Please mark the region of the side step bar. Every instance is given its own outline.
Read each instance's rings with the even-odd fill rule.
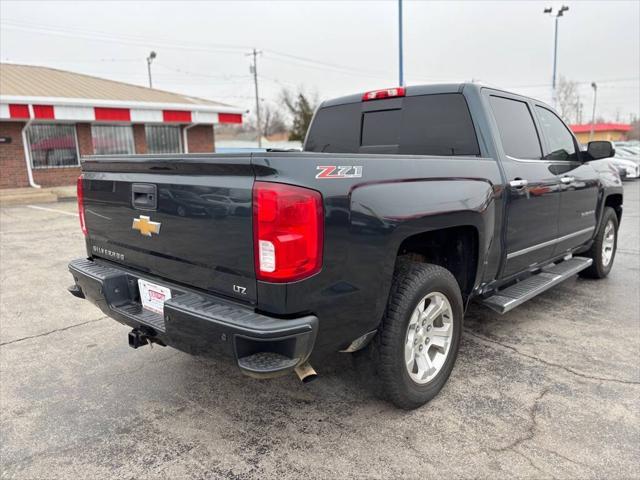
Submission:
[[[480,303],[497,312],[503,314],[515,308],[528,300],[549,289],[590,266],[593,259],[581,257],[575,257],[556,264],[553,264],[543,268],[540,272],[526,279],[497,292],[491,296],[480,301]]]

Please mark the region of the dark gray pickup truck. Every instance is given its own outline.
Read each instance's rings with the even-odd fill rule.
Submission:
[[[610,142],[593,142],[583,152],[569,129],[549,106],[529,98],[473,84],[397,87],[323,102],[313,118],[302,152],[262,152],[238,154],[106,156],[84,157],[77,187],[81,225],[86,238],[87,256],[70,262],[73,295],[90,300],[112,318],[130,327],[129,344],[135,348],[152,342],[199,355],[225,354],[251,377],[271,377],[294,371],[307,380],[327,355],[353,351],[370,360],[389,400],[403,408],[417,408],[437,394],[452,371],[461,337],[464,312],[473,299],[501,314],[577,273],[590,278],[605,278],[613,264],[624,193],[616,170],[604,159],[614,154]]]

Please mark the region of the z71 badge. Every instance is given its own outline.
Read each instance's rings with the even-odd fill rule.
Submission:
[[[330,179],[353,178],[361,178],[362,174],[363,166],[317,166],[316,168],[320,171],[315,178],[318,179]]]

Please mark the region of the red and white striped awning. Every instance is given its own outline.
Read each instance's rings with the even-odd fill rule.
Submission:
[[[33,120],[72,122],[147,123],[197,124],[242,123],[242,110],[232,107],[201,104],[187,104],[115,101],[110,100],[36,97],[0,96],[0,120]]]

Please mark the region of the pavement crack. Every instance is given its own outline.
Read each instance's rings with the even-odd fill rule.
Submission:
[[[27,336],[9,341],[0,343],[0,347],[20,342],[31,339],[47,336],[51,334],[71,329],[77,327],[97,322],[109,318],[108,316],[104,316],[99,318],[79,323],[56,329],[50,331],[35,335]]]
[[[524,434],[517,438],[507,445],[499,448],[490,448],[490,450],[499,453],[503,453],[509,451],[514,453],[520,456],[526,460],[532,468],[541,473],[549,476],[553,479],[557,479],[553,474],[542,469],[534,463],[530,457],[517,448],[520,447],[526,442],[534,439],[538,426],[537,417],[541,401],[549,392],[549,387],[545,387],[534,400],[528,411],[529,426]]]
[[[590,466],[586,464],[570,458],[554,450],[540,447],[537,447],[544,451],[551,454],[556,456],[564,460],[577,466],[584,467],[590,470],[595,473],[596,471]]]
[[[508,450],[512,450],[516,447],[527,441],[531,440],[535,437],[535,433],[537,428],[537,415],[540,403],[544,397],[549,392],[549,388],[545,387],[536,398],[528,412],[529,422],[529,427],[524,435],[516,439],[507,446],[493,449],[494,451],[501,452]]]
[[[467,334],[488,343],[498,345],[514,352],[522,356],[539,362],[548,366],[561,369],[571,374],[590,380],[601,382],[608,382],[626,385],[640,385],[640,382],[636,381],[619,379],[608,377],[604,377],[589,375],[569,367],[546,360],[537,356],[525,353],[510,345],[486,337],[473,332],[469,330],[464,330]]]

